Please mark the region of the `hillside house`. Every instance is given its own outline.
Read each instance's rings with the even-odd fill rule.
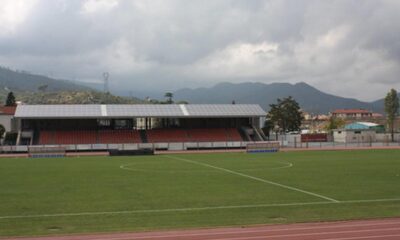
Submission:
[[[338,109],[331,112],[331,116],[333,117],[345,119],[369,119],[373,118],[373,112],[368,110],[362,109]]]

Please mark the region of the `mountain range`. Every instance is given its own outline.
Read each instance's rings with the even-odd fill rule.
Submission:
[[[233,102],[240,103],[258,104],[268,111],[269,109],[269,104],[275,103],[277,99],[291,96],[299,103],[302,109],[311,113],[327,113],[335,109],[352,108],[359,108],[371,110],[375,112],[384,113],[383,98],[376,101],[368,102],[360,101],[353,98],[345,98],[325,93],[306,83],[302,82],[294,84],[286,83],[274,83],[268,84],[256,82],[232,83],[224,82],[208,88],[197,88],[193,89],[187,88],[181,89],[174,92],[174,99],[186,101],[189,103],[222,103],[229,104]],[[16,93],[17,99],[22,100],[27,103],[103,103],[144,103],[144,101],[132,96],[128,97],[120,97],[107,93],[96,90],[88,84],[84,84],[67,80],[61,80],[22,71],[16,71],[8,68],[0,67],[0,100],[4,98],[10,90]],[[148,94],[146,91],[142,95],[137,92],[132,92],[136,95],[142,97]],[[157,98],[163,97],[163,93],[157,93]],[[45,85],[45,89],[39,89]]]
[[[199,88],[193,89],[185,88],[174,92],[175,99],[184,100],[190,103],[233,103],[254,104],[258,104],[268,111],[269,109],[269,104],[275,103],[277,99],[291,96],[300,103],[301,108],[308,112],[316,114],[319,113],[327,113],[336,109],[343,109],[358,108],[371,110],[382,114],[384,110],[383,99],[371,102],[366,102],[351,98],[345,98],[325,93],[313,87],[306,83],[302,82],[294,84],[286,83],[273,83],[269,84],[248,82],[245,83],[221,83],[209,88]]]
[[[29,73],[25,71],[18,71],[3,67],[0,67],[0,102],[4,102],[9,91],[13,91],[17,101],[21,101],[30,104],[75,104],[79,103],[84,104],[96,104],[100,103],[111,104],[122,103],[120,104],[133,103],[142,103],[145,101],[132,97],[125,97],[115,96],[109,93],[105,93],[79,83],[67,80],[60,80],[40,75]]]
[[[47,85],[46,91],[57,91],[80,90],[88,90],[91,88],[81,85],[82,84],[77,84],[72,81],[55,79],[48,77],[40,75],[34,74],[24,71],[18,71],[3,67],[0,67],[0,86],[3,90],[5,88],[14,91],[38,91],[38,87]]]

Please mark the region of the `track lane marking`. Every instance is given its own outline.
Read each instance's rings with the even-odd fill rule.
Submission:
[[[382,238],[387,239],[389,237],[400,237],[400,234],[394,234],[390,235],[391,234],[387,235],[380,235],[368,236],[352,237],[335,238],[331,238],[321,239],[322,240],[349,240],[366,239],[371,239]]]
[[[166,158],[178,160],[198,165],[215,169],[236,175],[254,180],[272,185],[291,190],[314,196],[315,197],[321,198],[330,201],[330,202],[339,203],[340,201],[323,195],[304,190],[286,185],[267,180],[249,175],[238,172],[224,168],[192,160],[191,160],[184,158],[172,156],[163,156]]]
[[[399,227],[393,228],[372,229],[362,230],[346,230],[342,231],[322,232],[298,233],[287,234],[287,233],[282,234],[268,235],[251,236],[237,237],[225,237],[213,238],[213,235],[220,235],[255,233],[270,233],[270,230],[258,231],[249,231],[223,232],[215,233],[209,232],[205,233],[183,234],[159,235],[139,236],[128,236],[130,235],[116,237],[108,236],[95,237],[91,237],[90,240],[120,240],[161,239],[175,238],[182,237],[194,237],[198,236],[201,237],[205,237],[209,240],[234,240],[257,239],[282,238],[288,238],[310,236],[326,235],[335,234],[352,234],[385,231],[392,232],[390,231],[399,231]],[[321,239],[322,240],[341,240],[362,239],[366,239],[370,238],[377,237],[381,238],[389,236],[400,236],[400,233],[395,232],[394,234],[390,234],[386,233],[383,235],[368,236],[350,237],[346,237],[336,238],[338,237]],[[309,228],[309,230],[313,230],[317,228]],[[302,230],[300,229],[292,229],[295,230]],[[46,237],[41,240],[47,239]],[[283,229],[279,231],[285,231]]]
[[[357,230],[336,231],[330,232],[319,232],[307,233],[287,234],[282,234],[263,236],[255,236],[235,237],[214,238],[208,238],[208,240],[228,240],[226,239],[235,240],[257,239],[259,238],[265,239],[272,238],[294,237],[313,236],[323,235],[336,234],[345,234],[364,233],[386,231],[390,232],[393,231],[398,231],[400,230],[397,226],[396,228],[387,228],[377,229]],[[397,235],[397,232],[394,233]],[[337,238],[332,238],[335,239],[339,239]]]
[[[351,226],[329,227],[331,226],[321,227],[295,228],[277,229],[270,229],[242,231],[243,230],[236,231],[214,232],[216,233],[211,232],[197,233],[161,235],[137,236],[133,236],[109,237],[103,237],[92,239],[90,240],[117,240],[152,239],[168,238],[189,237],[197,237],[195,236],[203,237],[201,236],[207,237],[208,240],[220,240],[231,239],[235,240],[257,238],[285,237],[291,236],[295,237],[299,235],[318,235],[318,233],[307,233],[279,234],[267,236],[239,237],[231,237],[215,238],[211,238],[215,235],[243,234],[256,233],[271,233],[279,231],[288,231],[307,230],[324,229],[328,228],[353,227],[366,227],[369,225],[351,225]],[[321,232],[326,235],[331,233],[335,234],[340,233],[353,233],[363,231],[367,232],[376,231],[384,231],[388,230],[392,231],[394,229],[399,230],[399,228],[395,228],[391,227],[392,228],[361,230],[349,230],[329,232]],[[400,222],[391,224],[391,225],[400,224]]]
[[[270,225],[250,227],[249,229],[245,230],[239,227],[223,229],[223,228],[192,230],[187,230],[187,233],[184,232],[180,233],[176,230],[172,231],[158,232],[126,233],[118,234],[88,235],[83,235],[77,236],[71,235],[69,239],[108,240],[140,239],[165,238],[178,237],[205,236],[228,234],[237,234],[265,232],[287,231],[288,230],[292,231],[305,230],[347,228],[362,227],[396,225],[400,224],[400,219],[383,219],[379,220],[367,220],[347,221],[333,222],[311,223],[288,224],[284,225]],[[27,238],[27,240],[65,239],[66,236],[61,236],[57,237],[37,237]],[[336,238],[323,239],[326,240],[339,240]],[[381,229],[374,229],[379,231]],[[16,240],[21,238],[15,238]],[[197,231],[199,232],[192,232]]]

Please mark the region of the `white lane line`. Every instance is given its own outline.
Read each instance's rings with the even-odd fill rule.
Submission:
[[[38,218],[57,217],[80,216],[103,215],[109,215],[132,214],[151,213],[174,212],[202,211],[207,210],[231,209],[252,208],[259,208],[278,207],[318,205],[343,204],[365,203],[382,202],[399,202],[400,198],[396,198],[392,199],[382,199],[360,200],[350,200],[338,202],[310,202],[288,203],[266,204],[241,205],[219,206],[188,208],[162,209],[148,209],[138,210],[116,211],[92,212],[61,213],[49,214],[20,215],[0,216],[0,220],[3,219],[9,219],[32,218]]]
[[[206,237],[210,240],[229,240],[262,239],[274,238],[289,237],[313,236],[318,235],[340,234],[365,233],[377,231],[392,231],[399,230],[399,228],[383,228],[381,229],[355,230],[336,231],[330,232],[306,233],[283,234],[279,234],[267,236],[258,236],[236,237],[229,237],[209,238],[215,235],[245,234],[254,233],[270,233],[272,230],[248,231],[235,231],[215,232],[217,233],[209,232],[199,233],[177,234],[171,234],[159,235],[155,234],[146,236],[134,236],[135,233],[131,236],[128,234],[125,236],[112,237],[112,235],[108,236],[102,236],[91,238],[91,240],[115,240],[154,239],[154,238],[158,239],[163,238],[167,239],[169,238],[196,237]],[[367,237],[352,237],[332,238],[320,239],[323,240],[342,240],[361,239],[365,238],[366,239],[371,238],[371,235]],[[390,237],[399,236],[397,233],[391,235],[387,234],[383,235],[375,235],[375,237],[383,238],[385,236],[392,236]],[[302,229],[288,229],[291,230],[313,230],[318,228],[304,228]],[[276,230],[277,231],[283,231],[286,229]]]
[[[399,239],[400,237],[400,234],[394,234],[390,235],[390,234],[388,235],[374,235],[358,237],[352,237],[336,238],[337,237],[333,238],[320,239],[323,240],[349,240],[366,239],[378,239],[376,238],[385,239],[395,237],[399,237],[395,239]]]
[[[249,175],[238,172],[224,168],[208,164],[195,161],[179,157],[171,156],[164,156],[164,157],[177,160],[184,161],[190,163],[199,165],[215,169],[233,174],[265,183],[287,189],[299,192],[310,195],[327,200],[331,202],[339,203],[341,201],[326,196],[311,192],[297,188],[282,184],[267,180]]]
[[[375,232],[384,231],[399,231],[398,227],[394,228],[388,228],[376,229],[356,230],[337,231],[327,232],[306,233],[290,234],[281,234],[266,236],[255,236],[251,237],[251,236],[240,237],[236,237],[216,238],[211,238],[208,240],[228,240],[226,239],[233,240],[237,240],[256,239],[260,239],[258,238],[264,239],[273,238],[294,237],[315,236],[323,235],[338,234],[351,234]],[[397,235],[397,232],[394,233]],[[332,238],[335,239],[339,239],[337,238]]]
[[[132,236],[124,236],[114,237],[110,236],[104,237],[106,236],[100,236],[91,240],[109,240],[142,239],[165,238],[197,237],[206,236],[208,237],[220,235],[240,234],[263,233],[270,233],[282,231],[295,231],[323,229],[328,229],[358,227],[367,227],[389,225],[400,225],[400,221],[396,223],[385,223],[378,224],[380,223],[372,224],[352,224],[354,225],[349,224],[338,226],[327,226],[321,227],[319,226],[311,227],[289,228],[273,229],[247,230],[240,229],[236,230],[214,232],[212,231],[193,233],[183,233],[179,234],[165,232],[164,235],[160,234],[155,234],[144,236],[134,236],[135,233],[132,234]],[[280,237],[280,235],[276,235],[273,237]],[[232,239],[232,237],[227,238],[222,239]],[[382,229],[380,229],[374,229],[378,231]],[[265,236],[257,236],[261,237],[265,238]],[[372,229],[369,231],[373,231]]]

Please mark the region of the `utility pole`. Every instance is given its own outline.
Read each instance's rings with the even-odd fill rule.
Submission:
[[[104,91],[105,93],[109,92],[109,74],[108,72],[104,72],[103,75],[104,87]]]

